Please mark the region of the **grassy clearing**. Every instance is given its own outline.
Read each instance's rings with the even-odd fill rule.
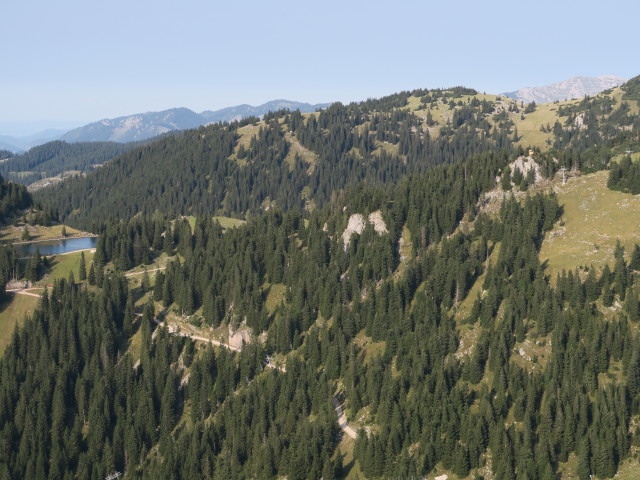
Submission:
[[[222,216],[214,216],[213,219],[219,222],[221,226],[225,229],[237,227],[245,224],[246,222],[245,220]]]
[[[410,96],[407,100],[407,104],[404,108],[410,111],[414,111],[424,109],[424,105],[420,101],[420,97],[412,96]]]
[[[478,321],[472,324],[462,324],[461,321],[469,316],[478,294],[482,295],[482,285],[484,284],[486,273],[482,273],[478,278],[464,299],[455,311],[455,317],[457,321],[457,329],[460,340],[459,347],[456,353],[456,358],[461,358],[472,353],[473,348],[479,337],[482,329]],[[489,263],[494,264],[497,260],[499,252],[500,244],[498,243],[493,249],[489,258]]]
[[[486,276],[484,272],[476,281],[469,291],[467,295],[455,311],[455,316],[457,320],[461,320],[467,317],[471,312],[474,303],[477,298],[478,294],[482,294],[482,285],[484,284],[485,276]]]
[[[622,89],[618,87],[619,88],[614,88],[610,96],[612,98],[616,101],[614,108],[618,108],[623,101],[629,104],[632,114],[636,114],[640,113],[640,105],[635,100],[623,99],[623,93]]]
[[[334,455],[334,461],[337,456],[338,452],[343,455],[343,463],[342,474],[339,478],[346,480],[357,480],[366,479],[361,469],[358,461],[353,458],[353,451],[355,440],[347,435],[344,435]]]
[[[551,127],[559,118],[557,112],[559,106],[577,102],[572,100],[555,104],[551,103],[538,105],[536,111],[526,115],[524,119],[521,118],[522,112],[518,113],[513,112],[508,115],[517,128],[520,139],[518,143],[524,146],[537,146],[544,150],[548,147],[547,140],[553,136],[549,133],[545,133],[540,130],[540,126],[549,124]],[[453,111],[447,103],[438,102],[437,108],[426,107],[420,103],[420,98],[411,96],[408,100],[408,104],[405,108],[426,119],[427,112],[431,112],[432,119],[441,126],[446,124],[452,117]],[[473,97],[481,101],[485,100],[494,103],[496,109],[508,110],[510,104],[516,102],[520,108],[520,102],[501,96],[480,93],[474,96],[465,95],[455,99],[456,106],[460,100],[465,106]],[[491,125],[495,124],[491,114],[487,118]],[[435,130],[430,133],[438,135]]]
[[[137,274],[135,275],[130,275],[133,277],[137,277],[141,278],[145,270],[149,272],[150,279],[152,279],[156,272],[150,272],[158,268],[165,267],[173,260],[177,257],[173,256],[170,256],[163,252],[160,256],[155,259],[153,263],[146,265],[137,266],[131,269],[126,272],[128,274]]]
[[[53,284],[55,280],[63,279],[67,279],[72,270],[76,281],[79,281],[79,270],[81,254],[84,253],[87,273],[88,274],[94,254],[92,251],[85,251],[83,252],[77,252],[61,255],[57,255],[49,257],[52,266],[50,271],[38,283],[42,285],[46,285]]]
[[[376,148],[373,154],[379,154],[384,151],[391,155],[399,155],[399,144],[392,144],[386,141],[382,142],[376,139],[374,142]]]
[[[4,302],[0,307],[0,354],[10,342],[15,328],[22,325],[26,315],[33,313],[38,304],[39,298],[27,295],[15,294],[9,294],[12,296]]]
[[[559,464],[559,472],[563,480],[576,480],[579,478],[575,472],[578,464],[577,457],[574,453],[570,453],[569,457],[567,462]]]
[[[544,150],[548,148],[547,141],[554,136],[550,133],[545,133],[540,130],[541,125],[553,127],[557,119],[562,125],[567,117],[559,117],[557,112],[560,107],[579,102],[575,100],[562,101],[564,102],[554,103],[538,104],[535,111],[525,115],[525,119],[521,119],[522,110],[520,113],[513,113],[510,117],[514,122],[517,128],[520,139],[519,144],[523,146],[536,146]]]
[[[621,361],[612,361],[609,366],[608,371],[598,374],[598,378],[599,388],[604,389],[608,384],[617,385],[623,384],[626,378],[623,374],[623,366]]]
[[[244,146],[245,150],[248,150],[252,139],[257,136],[261,127],[260,123],[256,125],[250,124],[242,127],[237,130],[237,132],[240,136],[232,154],[229,159],[237,162],[240,166],[246,165],[246,159],[238,159],[237,154],[241,145]]]
[[[293,170],[295,163],[295,156],[298,155],[305,162],[310,165],[315,165],[318,159],[318,155],[317,154],[301,145],[295,136],[287,132],[285,138],[289,144],[290,148],[285,160],[289,166],[290,170]]]
[[[630,157],[632,161],[632,162],[636,162],[640,161],[640,152],[636,152],[631,154]],[[628,155],[623,154],[620,154],[612,158],[611,161],[618,162],[619,162]]]
[[[273,284],[268,287],[268,292],[267,297],[265,302],[265,306],[267,310],[270,315],[274,313],[277,307],[285,301],[285,296],[286,286],[283,284]]]
[[[142,344],[142,333],[140,328],[130,338],[128,347],[127,352],[131,357],[132,361],[135,363],[140,357],[141,350]]]
[[[477,321],[473,324],[458,324],[457,329],[459,337],[459,347],[455,354],[456,358],[461,359],[471,354],[475,349],[475,346],[482,331],[482,328],[479,321]]]
[[[134,304],[136,308],[139,312],[143,311],[144,307],[148,302],[150,296],[153,292],[153,289],[148,292],[144,293]],[[137,282],[135,283],[130,283],[130,288],[133,289],[140,288],[140,283],[142,282]]]
[[[460,340],[459,347],[456,353],[456,358],[461,358],[472,353],[473,348],[479,337],[482,329],[478,321],[472,324],[463,324],[460,322],[469,316],[478,294],[482,295],[482,285],[484,284],[486,273],[482,273],[478,278],[456,310],[453,312],[457,321],[457,329]],[[490,264],[494,264],[497,260],[499,252],[500,244],[498,243],[493,247],[488,260]]]
[[[552,139],[552,134],[540,131],[540,126],[549,124],[552,127],[558,118],[557,113],[550,110],[550,104],[545,104],[538,107],[535,112],[530,113],[525,116],[524,120],[521,120],[521,114],[517,113],[512,116],[518,130],[518,134],[520,137],[519,144],[525,146],[537,146],[544,150],[548,148],[547,141]]]
[[[632,454],[630,458],[626,459],[619,467],[618,472],[614,477],[618,480],[636,480],[640,478],[640,463],[638,459],[638,453],[640,449],[637,447],[631,447]]]
[[[516,343],[514,347],[514,353],[509,358],[520,367],[525,369],[529,372],[542,372],[546,366],[551,352],[551,337],[546,337],[533,340],[527,339],[523,342]]]
[[[386,348],[386,342],[383,341],[375,342],[371,339],[373,338],[367,336],[364,330],[361,330],[358,334],[354,339],[354,343],[356,346],[364,351],[364,365],[368,364],[369,360],[376,356],[382,355]]]
[[[213,220],[218,221],[223,228],[224,229],[233,228],[245,224],[247,221],[230,217],[222,216],[212,216]],[[196,220],[196,216],[186,216],[185,218],[187,219],[192,230],[192,232],[195,228]]]
[[[48,227],[37,225],[33,226],[26,224],[31,238],[30,241],[58,239],[63,238],[62,233],[63,225],[56,225]],[[25,225],[24,223],[18,223],[16,226],[12,225],[7,226],[0,229],[0,241],[7,241],[18,242],[22,241],[22,236]],[[87,235],[86,233],[68,226],[64,226],[66,229],[67,237]]]
[[[403,276],[407,266],[412,257],[413,248],[412,243],[412,236],[410,231],[405,224],[402,229],[402,234],[399,243],[398,248],[400,257],[400,261],[395,273],[394,272],[394,277],[397,282]]]
[[[635,243],[640,243],[640,216],[633,213],[640,211],[640,196],[609,190],[606,185],[608,176],[607,170],[592,174],[570,179],[566,185],[558,185],[554,188],[558,195],[559,202],[564,208],[562,219],[545,237],[540,253],[541,260],[547,262],[547,271],[553,278],[562,270],[574,269],[582,265],[592,265],[602,268],[606,262],[613,266],[613,252],[618,238],[629,256]]]
[[[628,458],[620,464],[618,471],[614,477],[617,480],[636,480],[640,478],[640,463],[637,457],[639,448],[632,446],[630,458]],[[577,457],[573,452],[569,457],[568,461],[559,465],[560,478],[564,480],[576,480],[579,478],[576,472],[578,461]],[[593,477],[595,479],[601,477]]]
[[[457,320],[461,320],[470,315],[474,303],[479,293],[482,294],[482,286],[484,283],[486,275],[486,270],[482,273],[471,288],[465,298],[458,307],[455,312],[455,316]],[[498,243],[488,248],[491,248],[491,252],[489,256],[488,263],[492,265],[496,264],[499,254],[501,244]]]

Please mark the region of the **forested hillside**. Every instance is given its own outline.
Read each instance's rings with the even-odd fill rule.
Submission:
[[[0,226],[4,225],[14,216],[32,205],[32,199],[26,188],[22,185],[6,181],[0,175]],[[0,306],[5,299],[6,286],[12,275],[17,269],[16,261],[14,257],[13,250],[4,246],[0,246]]]
[[[418,90],[348,105],[335,104],[319,113],[302,115],[283,111],[269,114],[261,122],[256,118],[237,123],[208,126],[164,139],[133,151],[85,178],[72,179],[39,193],[38,197],[60,211],[62,220],[86,229],[114,214],[126,219],[138,213],[149,214],[158,209],[170,216],[215,214],[242,217],[269,209],[312,208],[326,204],[335,192],[358,181],[374,184],[393,184],[407,174],[423,172],[435,165],[451,162],[475,153],[532,146],[553,150],[563,164],[585,170],[598,170],[607,165],[609,143],[622,144],[625,136],[631,140],[640,127],[635,89],[637,77],[620,88],[578,101],[538,106],[532,104],[525,106],[514,100],[481,94],[474,90],[460,87],[447,90]]]
[[[551,275],[539,252],[551,234],[563,235],[566,214],[555,193],[563,178],[611,167],[610,187],[634,193],[636,160],[625,152],[638,149],[638,107],[633,80],[622,88],[580,101],[549,106],[523,105],[462,88],[407,92],[311,114],[277,112],[259,119],[196,129],[132,150],[93,173],[38,193],[37,199],[77,226],[93,226],[100,237],[92,262],[45,291],[37,310],[14,335],[0,363],[0,478],[104,478],[117,471],[126,479],[331,478],[456,478],[504,480],[611,477],[620,472],[634,479],[640,446],[640,246],[625,249],[619,241],[610,258],[594,267],[586,253],[583,265]],[[550,112],[559,120],[551,127],[541,124],[545,153],[537,143],[526,153],[516,124]],[[248,222],[225,229],[213,215],[245,217]],[[7,250],[0,264],[14,261]]]
[[[29,207],[32,205],[32,199],[26,188],[22,185],[7,181],[0,175],[0,225],[7,222],[8,218],[15,214],[19,211]]]
[[[68,282],[58,282],[10,345],[1,363],[0,429],[4,445],[2,463],[6,477],[44,478],[72,476],[100,479],[117,469],[129,478],[334,478],[358,470],[368,478],[420,478],[437,467],[461,477],[481,470],[494,479],[533,478],[554,479],[562,465],[574,456],[578,478],[611,477],[639,437],[640,349],[635,326],[639,319],[637,253],[629,260],[621,248],[615,255],[615,268],[582,276],[570,271],[551,281],[537,257],[543,235],[558,220],[561,210],[554,195],[532,194],[520,201],[507,198],[495,215],[478,208],[480,196],[494,187],[495,177],[511,159],[507,152],[483,154],[400,181],[396,187],[350,189],[316,212],[269,212],[225,233],[214,220],[198,218],[193,229],[187,221],[168,222],[159,215],[106,224],[87,280],[99,289]],[[186,318],[201,327],[242,326],[254,334],[240,353],[200,347],[155,325],[153,319]],[[358,466],[346,464],[336,452],[340,438],[331,398],[341,401],[358,434],[352,452]],[[120,272],[138,264],[150,264],[161,255],[179,255],[142,290],[131,290]],[[354,215],[369,216],[377,211],[387,231],[369,225],[345,239],[344,232]],[[283,285],[281,301],[269,305],[270,291]],[[473,289],[472,309],[462,316],[458,311]],[[398,251],[400,238],[413,238],[409,250]],[[622,306],[613,317],[605,309],[616,302]],[[136,316],[136,299],[146,298]],[[268,357],[283,367],[269,369]]]
[[[68,143],[61,141],[54,141],[32,148],[27,152],[19,155],[9,156],[7,161],[0,163],[0,173],[10,180],[27,185],[47,177],[52,177],[68,171],[84,172],[92,169],[132,149],[137,144],[122,144],[110,142]]]
[[[186,132],[133,151],[87,177],[73,180],[39,193],[38,198],[56,207],[65,221],[88,228],[96,221],[104,221],[113,213],[124,219],[139,213],[149,214],[158,208],[167,215],[186,214],[194,215],[219,214],[234,216],[258,213],[272,207],[284,209],[325,205],[335,192],[355,182],[362,181],[372,184],[393,184],[407,174],[423,172],[434,165],[447,163],[474,153],[510,147],[509,129],[471,121],[448,127],[432,138],[424,119],[402,108],[410,94],[406,94],[346,106],[336,104],[317,114],[302,115],[298,112],[278,112],[265,116],[263,123],[253,119],[227,125],[214,125]],[[467,90],[457,89],[430,93],[442,101],[461,97]]]

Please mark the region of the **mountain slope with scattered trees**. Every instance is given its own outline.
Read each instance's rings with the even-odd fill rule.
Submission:
[[[422,118],[402,108],[411,94],[405,94],[346,106],[335,104],[319,113],[304,116],[299,113],[278,112],[267,115],[262,122],[252,118],[239,123],[208,126],[159,140],[153,144],[134,150],[84,178],[67,180],[63,185],[39,192],[37,197],[56,207],[65,221],[88,228],[92,222],[104,221],[113,213],[125,219],[138,213],[149,214],[158,208],[169,215],[184,214],[219,214],[235,216],[258,213],[273,206],[283,209],[325,205],[335,192],[355,182],[364,181],[371,184],[394,183],[407,174],[424,172],[433,165],[448,163],[471,154],[510,147],[511,141],[507,130],[463,120],[432,138]],[[430,92],[439,99],[456,98],[465,92],[455,90]]]
[[[44,191],[36,198],[71,222],[94,225],[100,236],[92,262],[78,280],[71,275],[45,291],[37,310],[14,335],[0,363],[0,478],[104,478],[117,471],[127,479],[173,478],[198,479],[256,478],[325,479],[361,474],[366,478],[420,478],[445,472],[450,478],[533,479],[554,480],[569,473],[580,479],[610,478],[633,463],[640,449],[640,245],[628,252],[618,244],[608,265],[563,271],[552,279],[539,255],[546,233],[562,223],[563,210],[553,189],[559,168],[598,170],[635,142],[637,112],[625,89],[575,103],[557,114],[572,120],[549,133],[558,150],[532,152],[539,170],[526,174],[516,168],[524,159],[510,111],[470,89],[407,92],[304,116],[298,112],[277,112],[258,119],[196,129],[135,149],[92,174]],[[226,230],[211,216],[221,213],[247,217],[247,223]],[[344,439],[333,403],[341,404],[357,439]],[[224,348],[233,331],[245,333],[239,348]]]
[[[129,478],[337,478],[350,470],[335,453],[340,438],[330,398],[339,396],[358,435],[352,453],[366,478],[421,478],[439,465],[459,478],[487,467],[495,479],[532,478],[555,479],[560,466],[572,455],[577,456],[576,474],[582,479],[613,476],[640,437],[636,426],[640,411],[640,343],[633,327],[640,319],[636,253],[629,260],[621,248],[615,254],[615,267],[583,276],[565,271],[552,283],[537,257],[541,241],[562,212],[553,193],[506,199],[495,216],[477,209],[482,193],[494,188],[496,175],[509,163],[511,155],[487,153],[403,179],[397,186],[351,188],[317,211],[271,211],[225,233],[211,218],[170,221],[158,214],[105,225],[87,281],[97,286],[89,289],[70,282],[57,283],[12,342],[0,364],[0,430],[4,444],[2,466],[5,476],[39,478],[73,476],[100,479],[117,469]],[[253,340],[238,353],[199,347],[156,326],[151,319],[177,313],[205,326],[242,325],[254,332]],[[141,292],[153,297],[136,316],[135,295],[120,272],[140,263],[149,265],[161,254],[178,256]],[[352,236],[346,249],[341,235],[352,215],[379,212],[388,233],[369,227]],[[477,283],[481,286],[468,315],[457,316],[456,309]],[[414,240],[407,258],[401,258],[397,245],[404,229]],[[280,304],[267,308],[268,290],[272,285],[285,286]],[[473,347],[463,350],[461,336],[469,328],[477,334]],[[611,319],[600,309],[616,302],[623,306]],[[266,366],[268,356],[282,359],[283,371]],[[540,358],[525,358],[529,346],[538,347]],[[472,220],[473,229],[459,229],[463,219]],[[39,366],[30,370],[23,358]]]
[[[393,184],[407,174],[420,173],[435,165],[452,162],[472,154],[501,149],[515,151],[524,147],[517,126],[530,129],[540,107],[525,108],[514,101],[483,95],[472,89],[458,87],[447,90],[416,90],[349,105],[335,104],[318,113],[302,115],[298,112],[279,111],[266,115],[262,121],[252,118],[229,124],[213,125],[171,136],[131,151],[85,178],[67,180],[64,184],[38,193],[37,198],[50,203],[60,212],[62,221],[87,229],[115,214],[122,218],[159,209],[169,215],[192,215],[215,214],[239,217],[256,214],[273,207],[281,209],[318,207],[327,203],[336,192],[355,182],[363,181],[369,184]],[[547,105],[542,119],[555,118],[553,125],[541,123],[535,128],[562,164],[588,171],[605,168],[611,146],[634,141],[640,125],[639,108],[633,92],[635,78],[620,88],[578,101],[559,104],[550,111]],[[527,138],[533,138],[531,130],[524,130]]]

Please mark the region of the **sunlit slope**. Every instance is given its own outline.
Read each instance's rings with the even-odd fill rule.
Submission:
[[[425,119],[425,128],[428,113],[433,123],[429,128],[430,134],[437,135],[441,128],[449,124],[453,118],[454,111],[464,106],[470,105],[473,100],[490,102],[493,107],[492,111],[483,115],[492,127],[507,120],[512,122],[512,131],[515,137],[517,128],[517,143],[524,147],[537,147],[543,150],[549,149],[555,138],[552,129],[557,121],[564,128],[580,128],[576,124],[572,123],[567,124],[568,117],[566,113],[572,107],[577,111],[581,111],[583,98],[536,105],[535,110],[526,112],[527,105],[522,102],[504,96],[481,93],[475,95],[463,95],[453,98],[455,105],[451,104],[451,98],[440,99],[434,102],[426,104],[421,101],[420,97],[410,96],[407,100],[406,109]],[[629,106],[631,114],[637,114],[640,108],[637,101],[625,95],[622,88],[618,87],[603,92],[590,98],[609,98],[613,100],[613,109],[618,108],[622,102],[626,102]],[[505,112],[505,116],[500,116],[500,112]],[[559,115],[565,109],[565,115]]]
[[[640,196],[609,190],[607,186],[608,171],[601,171],[596,173],[572,178],[564,185],[560,184],[555,187],[560,203],[564,210],[561,221],[546,235],[540,254],[541,260],[548,262],[548,272],[554,275],[563,269],[573,269],[581,265],[601,267],[607,262],[611,265],[614,257],[613,252],[618,238],[629,255],[635,243],[640,243]]]

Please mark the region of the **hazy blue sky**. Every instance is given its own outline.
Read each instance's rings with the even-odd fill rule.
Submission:
[[[555,82],[576,75],[614,74],[628,78],[640,74],[638,25],[640,6],[638,0],[597,2],[565,0],[520,2],[508,1],[307,1],[123,0],[98,1],[76,0],[0,0],[0,134],[26,133],[37,128],[64,126],[134,113],[183,106],[199,111],[245,103],[258,104],[277,98],[311,102],[362,100],[408,89],[462,85],[496,93]]]

